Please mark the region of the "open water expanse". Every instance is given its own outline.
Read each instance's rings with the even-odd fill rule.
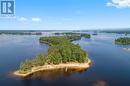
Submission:
[[[31,77],[25,79],[12,75],[13,71],[17,70],[21,62],[25,60],[25,59],[29,59],[33,58],[38,54],[42,53],[46,53],[48,48],[48,45],[39,43],[39,37],[41,36],[29,35],[0,35],[0,86],[130,86],[130,51],[125,50],[122,48],[126,48],[130,47],[130,46],[123,46],[115,45],[114,40],[118,37],[123,36],[125,35],[101,33],[99,34],[94,36],[93,35],[91,39],[87,39],[83,38],[80,40],[75,41],[72,43],[80,44],[81,48],[87,51],[92,62],[91,66],[89,69],[82,71],[74,71],[70,70],[66,71],[62,70],[48,71],[40,72],[36,73]]]

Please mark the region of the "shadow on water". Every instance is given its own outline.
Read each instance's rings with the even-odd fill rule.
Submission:
[[[35,86],[39,85],[52,86],[56,85],[57,86],[62,86],[60,85],[64,86],[72,84],[72,86],[74,82],[75,84],[75,79],[77,84],[77,82],[80,83],[80,79],[76,78],[78,77],[73,77],[72,79],[72,76],[83,73],[84,72],[88,70],[86,69],[77,69],[79,70],[75,69],[68,69],[64,68],[64,69],[53,70],[49,70],[37,72],[29,76],[24,78],[20,78],[22,84],[28,86]],[[77,86],[76,83],[75,86]]]
[[[108,85],[105,81],[101,80],[96,80],[98,81],[94,82],[93,86],[108,86]]]
[[[77,73],[81,73],[87,70],[88,69],[76,69],[62,68],[64,69],[51,70],[41,71],[34,73],[33,74],[23,78],[23,77],[20,78],[24,80],[33,79],[46,80],[54,80],[55,78],[62,77],[67,77],[72,75],[73,74]]]

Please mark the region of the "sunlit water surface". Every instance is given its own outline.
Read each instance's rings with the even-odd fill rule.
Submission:
[[[83,38],[80,40],[75,41],[72,43],[80,44],[81,48],[87,51],[92,61],[92,64],[90,68],[86,70],[79,71],[73,70],[67,70],[67,71],[63,69],[59,70],[51,71],[38,72],[34,74],[30,77],[24,78],[20,78],[13,75],[12,72],[18,69],[20,63],[26,59],[30,59],[35,57],[38,54],[42,53],[46,53],[48,48],[48,45],[44,44],[40,44],[38,40],[40,36],[36,36],[12,35],[0,35],[0,86],[130,86],[130,51],[124,50],[122,48],[126,48],[130,47],[130,46],[123,46],[115,45],[114,41],[116,37],[125,36],[123,35],[115,34],[111,34],[101,33],[96,36],[92,36],[92,38],[91,39],[87,39]]]

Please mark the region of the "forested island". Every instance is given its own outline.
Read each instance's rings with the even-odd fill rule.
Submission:
[[[115,40],[115,44],[123,45],[127,45],[130,44],[130,38],[128,37],[121,37]]]
[[[27,61],[21,63],[18,71],[15,71],[14,74],[16,75],[25,77],[36,72],[45,70],[49,70],[63,68],[78,68],[85,69],[89,67],[90,66],[90,62],[91,62],[86,51],[82,50],[78,44],[76,44],[70,43],[73,41],[82,39],[81,38],[81,36],[54,36],[50,37],[42,37],[39,39],[40,43],[45,43],[49,45],[49,48],[47,53],[43,55],[43,54],[38,55],[33,59],[29,60],[25,60]]]

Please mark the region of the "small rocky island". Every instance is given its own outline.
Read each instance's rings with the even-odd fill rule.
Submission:
[[[43,55],[44,54],[37,55],[34,59],[26,60],[20,64],[19,70],[15,71],[14,74],[21,77],[25,77],[39,71],[48,70],[52,70],[64,68],[77,69],[86,69],[90,67],[90,64],[91,62],[86,51],[82,50],[78,44],[76,44],[70,43],[73,41],[82,39],[81,38],[81,36],[53,36],[51,37],[42,37],[39,39],[40,43],[45,43],[49,45],[49,48],[47,53]]]
[[[128,37],[119,37],[121,38],[117,38],[115,41],[115,44],[122,45],[129,45],[130,43],[130,38]]]
[[[130,48],[122,48],[125,50],[130,51]]]

